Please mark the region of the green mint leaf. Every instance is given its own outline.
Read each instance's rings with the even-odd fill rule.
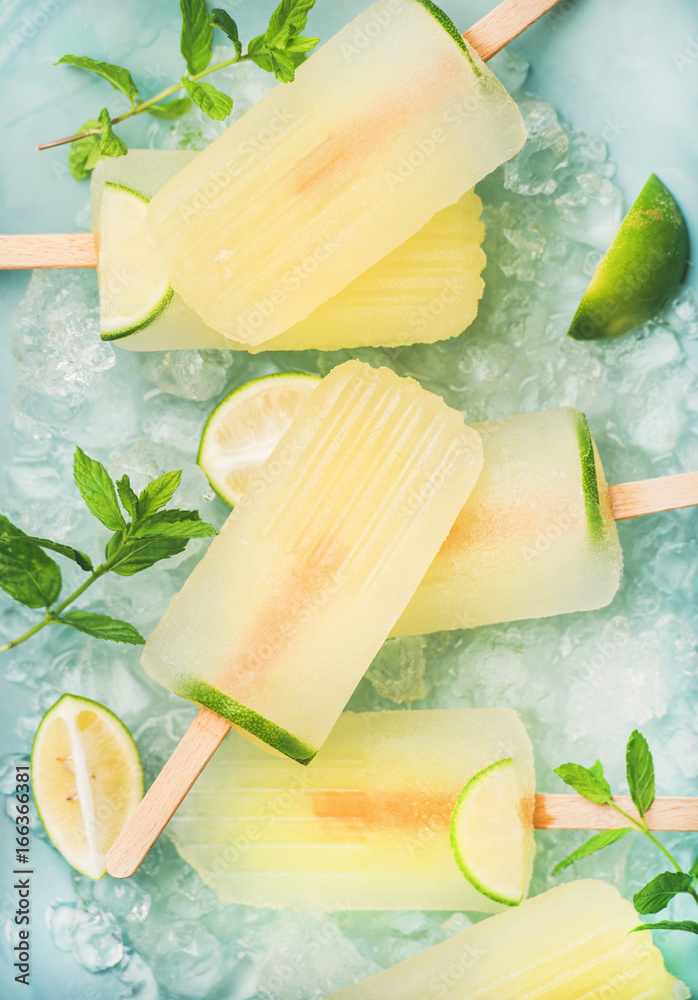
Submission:
[[[560,871],[565,869],[577,861],[590,855],[623,838],[628,833],[632,831],[631,827],[614,829],[602,831],[596,834],[586,842],[557,864],[553,870],[552,875],[556,874]]]
[[[205,538],[218,534],[213,526],[201,520],[197,511],[170,509],[155,514],[145,520],[140,522],[134,534],[138,537]]]
[[[192,101],[209,117],[215,120],[222,121],[232,112],[233,101],[230,97],[209,84],[201,82],[193,82],[186,77],[182,77],[181,81]]]
[[[694,880],[698,876],[698,855],[689,869],[689,873]]]
[[[211,10],[210,17],[211,24],[221,29],[228,38],[233,44],[238,59],[242,54],[242,45],[239,39],[237,24],[224,9],[216,8]]]
[[[655,780],[653,759],[646,740],[638,730],[634,730],[629,739],[626,750],[626,772],[631,798],[642,818],[655,800]]]
[[[305,54],[319,44],[320,38],[305,36],[293,36],[284,48],[285,52],[303,53]]]
[[[581,765],[570,763],[564,764],[553,770],[568,785],[584,797],[598,804],[607,804],[611,802],[611,794],[610,787],[603,776],[601,764],[597,761],[592,768],[586,768]]]
[[[29,535],[16,526],[0,513],[0,538],[23,538],[41,547],[65,556],[75,562],[82,570],[90,572],[94,568],[90,558],[87,554],[70,546],[43,538]]]
[[[153,514],[169,502],[179,486],[181,481],[181,469],[165,473],[149,483],[141,493],[138,500],[139,517],[144,519]]]
[[[678,930],[698,934],[698,923],[690,920],[681,920],[677,921],[667,920],[664,920],[653,923],[645,923],[633,928],[630,933],[645,930]]]
[[[102,137],[101,133],[75,140],[71,145],[68,162],[72,174],[78,181],[87,178],[98,162],[103,158],[100,150]],[[81,132],[100,127],[100,122],[96,120],[89,120],[82,125],[78,131]]]
[[[146,109],[147,113],[161,120],[170,120],[181,117],[187,113],[191,107],[191,101],[187,98],[182,98],[173,100],[160,104],[156,104],[152,105]]]
[[[295,71],[296,65],[291,54],[281,49],[269,49],[268,54],[270,61],[272,70],[276,78],[284,83],[292,82],[295,77]]]
[[[98,61],[85,56],[64,55],[53,65],[65,64],[90,71],[100,76],[109,82],[114,90],[123,92],[129,99],[133,108],[138,91],[129,71],[117,65]]]
[[[299,34],[305,28],[308,14],[314,5],[315,0],[282,0],[271,16],[265,35],[266,44],[270,48],[285,48],[291,38]]]
[[[0,588],[16,600],[31,608],[50,607],[60,596],[62,581],[60,567],[37,544],[25,537],[1,537],[0,542]]]
[[[127,622],[105,615],[87,611],[75,610],[58,617],[58,621],[84,633],[99,639],[136,645],[144,644],[145,640],[134,626]]]
[[[74,476],[76,484],[89,510],[109,529],[117,532],[125,528],[125,521],[119,505],[114,485],[104,466],[97,461],[90,458],[78,447],[75,452],[74,461]]]
[[[688,873],[680,872],[663,872],[656,876],[633,896],[633,902],[638,913],[642,915],[656,913],[664,909],[677,894],[688,891],[691,887],[692,879]]]
[[[99,116],[99,121],[103,128],[100,145],[100,152],[102,156],[109,157],[118,157],[124,155],[128,152],[128,147],[124,141],[113,132],[110,113],[107,108],[103,108]]]
[[[182,24],[180,49],[186,63],[188,74],[195,75],[206,69],[210,62],[212,53],[213,29],[204,0],[180,0],[180,9],[182,17]]]
[[[131,576],[148,568],[157,562],[166,559],[183,551],[188,543],[188,538],[179,538],[148,537],[141,539],[132,539],[127,545],[112,568],[113,572],[123,576]],[[111,539],[106,548],[107,559],[111,559],[121,544],[122,536],[118,534]]]
[[[139,514],[139,503],[138,498],[131,486],[129,477],[125,474],[116,484],[117,489],[122,505],[134,522],[138,520]]]

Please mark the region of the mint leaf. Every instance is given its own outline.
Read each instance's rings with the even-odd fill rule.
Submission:
[[[134,533],[135,537],[205,538],[218,534],[213,526],[201,520],[197,511],[170,509],[155,514],[140,523]]]
[[[0,542],[0,588],[16,600],[31,608],[48,607],[56,601],[60,595],[62,584],[62,578],[60,569],[56,562],[46,555],[37,544],[25,537],[1,537]]]
[[[568,785],[584,797],[598,804],[609,804],[612,798],[610,788],[603,775],[602,766],[598,760],[591,768],[586,768],[580,765],[572,763],[564,764],[553,770]]]
[[[136,645],[144,644],[145,640],[134,626],[127,622],[105,615],[87,611],[75,610],[58,617],[58,621],[84,633],[99,639]]]
[[[698,875],[698,855],[694,861],[689,870],[689,874],[694,880]]]
[[[109,82],[114,90],[123,92],[129,99],[133,108],[138,91],[129,71],[117,65],[98,61],[86,56],[63,55],[54,65],[65,64],[90,71],[100,76]]]
[[[239,39],[237,24],[224,9],[215,8],[211,10],[210,17],[211,24],[221,29],[234,46],[237,58],[242,55],[242,45]]]
[[[634,730],[629,739],[626,750],[626,772],[631,798],[642,818],[655,800],[655,783],[653,759],[646,740],[638,730]]]
[[[141,539],[134,539],[129,542],[112,568],[115,573],[122,576],[131,576],[148,568],[157,562],[166,559],[183,551],[186,547],[189,538],[179,538],[148,537]],[[106,556],[110,561],[122,542],[122,533],[117,533],[110,541],[106,548]]]
[[[653,923],[648,923],[642,924],[632,929],[630,933],[645,930],[678,930],[698,934],[698,925],[695,921],[687,920],[671,921],[673,920],[663,920]]]
[[[231,113],[234,101],[228,96],[209,84],[200,82],[193,82],[186,77],[182,77],[181,81],[189,96],[196,106],[200,108],[211,119],[222,121]]]
[[[212,52],[213,29],[204,0],[180,0],[180,9],[182,17],[182,23],[180,49],[186,63],[188,73],[194,75],[202,72],[210,63]]]
[[[103,128],[100,145],[100,152],[102,156],[109,157],[118,157],[124,155],[128,152],[128,147],[124,141],[113,132],[110,113],[107,108],[103,108],[99,116],[99,121]]]
[[[75,140],[71,145],[68,162],[72,174],[78,180],[86,179],[102,157],[100,150],[102,137],[100,133]],[[100,127],[100,122],[96,120],[89,120],[80,127],[79,132],[87,131]]]
[[[313,8],[315,0],[282,0],[271,16],[268,27],[265,32],[265,40],[268,48],[283,48],[287,47],[289,40],[300,33],[305,27],[309,11]]]
[[[165,473],[149,483],[141,493],[138,499],[139,518],[146,518],[163,507],[169,502],[179,486],[181,481],[181,469]]]
[[[0,537],[11,538],[24,538],[38,545],[42,548],[51,550],[72,560],[84,571],[92,571],[94,567],[89,556],[83,552],[67,545],[39,537],[28,535],[12,523],[5,515],[0,514]]]
[[[146,109],[146,113],[150,114],[162,120],[171,120],[185,115],[189,110],[191,106],[191,101],[187,98],[181,98],[158,104],[152,105]]]
[[[596,834],[586,842],[557,864],[553,870],[552,875],[556,874],[560,871],[565,869],[577,861],[594,853],[623,838],[627,833],[631,832],[631,827],[614,829],[602,831]]]
[[[663,872],[656,876],[633,896],[633,902],[638,913],[643,914],[649,914],[658,912],[665,908],[668,904],[677,894],[688,891],[691,887],[692,879],[688,873],[680,872]]]
[[[137,520],[139,515],[139,503],[138,498],[131,486],[129,476],[125,474],[121,479],[116,482],[116,485],[119,497],[124,508],[128,513],[134,522]]]
[[[86,455],[78,446],[74,458],[74,480],[89,510],[108,528],[113,531],[121,531],[126,525],[118,501],[114,485],[104,466]]]

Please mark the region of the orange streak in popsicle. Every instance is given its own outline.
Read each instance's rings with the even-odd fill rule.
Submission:
[[[410,789],[390,791],[385,789],[365,790],[324,789],[312,792],[312,807],[316,816],[323,819],[338,819],[351,826],[358,825],[395,828],[414,828],[448,826],[458,793],[433,792],[417,789]]]

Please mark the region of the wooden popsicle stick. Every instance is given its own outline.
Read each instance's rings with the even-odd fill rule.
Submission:
[[[534,824],[535,829],[588,829],[593,830],[614,829],[630,825],[627,820],[609,805],[598,805],[578,796],[567,794],[554,794],[544,793],[535,795]],[[657,831],[681,831],[686,832],[698,830],[698,798],[666,797],[657,797],[645,816],[650,829]],[[634,818],[639,819],[639,814],[628,796],[616,796],[613,801]]]
[[[688,472],[641,481],[608,486],[613,515],[616,520],[626,519],[664,511],[682,508],[698,504],[698,471]]]
[[[12,236],[0,235],[0,270],[46,268],[95,268],[97,264],[97,255],[93,233],[67,234],[17,235]]]
[[[560,2],[560,0],[505,0],[479,21],[462,36],[478,53],[483,61],[487,61]]]
[[[206,708],[201,708],[195,719],[114,843],[106,856],[107,871],[114,877],[126,878],[135,872],[195,781],[232,727],[227,720]]]

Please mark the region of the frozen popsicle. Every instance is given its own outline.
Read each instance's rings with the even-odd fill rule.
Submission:
[[[146,229],[164,264],[172,288],[214,329],[245,344],[258,345],[283,333],[421,229],[438,212],[452,204],[524,144],[527,129],[513,100],[446,16],[428,0],[378,0],[301,65],[292,84],[278,86],[158,191],[147,208]]]
[[[215,755],[168,827],[183,857],[215,888],[222,902],[282,906],[307,901],[327,909],[459,909],[495,912],[520,901],[527,889],[532,867],[535,782],[531,742],[516,712],[507,708],[397,711],[343,714],[309,768],[270,756],[246,741],[230,737]],[[479,891],[460,871],[449,842],[449,822],[456,800],[473,775],[503,759],[512,761],[502,782],[479,804],[482,852],[473,846],[470,862],[487,881],[489,896]]]
[[[352,360],[336,368],[320,383],[259,473],[149,639],[142,656],[146,671],[168,688],[208,708],[269,747],[305,763],[311,759],[325,739],[358,682],[422,578],[472,488],[482,467],[481,438],[464,424],[462,416],[412,380]]]
[[[687,987],[666,971],[660,951],[653,945],[650,931],[630,933],[640,922],[632,906],[612,886],[597,880],[580,880],[557,886],[523,903],[520,907],[480,921],[444,942],[381,973],[335,994],[333,1000],[492,1000],[597,1000],[689,1000],[691,994]]]
[[[546,411],[473,424],[482,438],[485,458],[483,472],[447,538],[394,629],[393,635],[426,633],[598,608],[611,602],[620,583],[622,554],[603,470],[585,416],[575,409],[563,407]]]
[[[131,350],[168,350],[184,348],[248,349],[254,354],[261,350],[337,349],[364,346],[389,346],[446,339],[460,334],[474,320],[484,285],[480,275],[486,260],[481,244],[485,230],[480,220],[481,202],[472,190],[434,216],[416,233],[292,328],[259,346],[244,345],[212,330],[169,286],[167,276],[145,231],[144,222],[148,201],[156,191],[197,155],[186,151],[130,150],[127,156],[100,161],[92,174],[92,217],[99,254],[98,273],[103,337]],[[125,234],[124,219],[130,208],[134,229]]]

